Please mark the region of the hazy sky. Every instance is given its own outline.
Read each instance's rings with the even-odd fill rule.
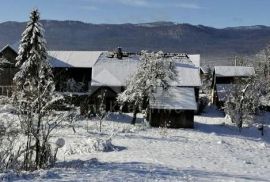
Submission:
[[[250,25],[270,25],[270,0],[0,0],[0,22],[9,21],[27,21],[29,12],[34,8],[38,8],[41,13],[42,19],[67,20],[77,20],[92,23],[137,23],[159,21],[171,21],[179,23],[203,24],[204,25],[218,27]]]

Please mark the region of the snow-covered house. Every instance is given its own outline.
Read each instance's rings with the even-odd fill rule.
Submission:
[[[150,111],[149,119],[152,126],[159,126],[166,122],[171,122],[170,127],[193,127],[193,121],[194,113],[197,109],[198,105],[197,105],[199,94],[199,89],[201,85],[199,66],[194,64],[187,55],[183,55],[178,59],[176,61],[176,69],[177,75],[176,80],[170,83],[171,87],[168,91],[164,92],[158,89],[156,93],[154,93],[156,99],[150,99]],[[93,71],[90,92],[92,96],[92,103],[105,89],[107,93],[106,102],[106,106],[108,110],[112,109],[116,109],[116,98],[118,93],[124,91],[128,80],[136,71],[140,63],[140,54],[127,54],[126,56],[119,58],[116,56],[111,56],[111,52],[103,52],[93,67]],[[176,54],[172,54],[173,57]]]
[[[92,76],[92,66],[96,63],[102,52],[100,51],[48,51],[49,58],[53,71],[55,79],[57,91],[66,92],[73,92],[88,93],[88,88],[90,84]],[[7,94],[7,92],[12,93],[8,90],[13,87],[13,78],[15,74],[18,70],[15,66],[17,54],[17,50],[7,44],[0,52],[0,65],[1,69],[0,84],[0,94]]]
[[[239,66],[215,66],[214,69],[213,73],[212,88],[212,103],[217,105],[218,106],[222,106],[226,100],[229,93],[232,89],[233,85],[235,84],[242,79],[250,77],[255,75],[255,71],[253,67]]]
[[[0,95],[3,95],[10,96],[12,92],[14,87],[13,84],[13,78],[16,72],[18,71],[16,67],[15,66],[16,61],[17,53],[15,49],[9,45],[7,45],[1,49],[0,52]]]
[[[150,103],[149,120],[151,126],[160,127],[160,126],[164,127],[179,128],[193,128],[194,124],[194,113],[197,109],[197,101],[196,103],[194,88],[190,87],[170,87],[167,91],[160,88],[153,94],[155,98],[150,99]]]

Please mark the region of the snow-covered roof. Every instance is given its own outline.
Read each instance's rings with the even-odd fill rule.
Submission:
[[[96,63],[102,52],[100,51],[48,51],[49,57],[50,57],[49,60],[53,68],[54,67],[72,67],[89,68],[94,67],[92,66]]]
[[[176,77],[176,81],[174,81],[169,85],[174,86],[186,86],[199,87],[202,85],[201,82],[199,70],[199,68],[191,65],[179,63],[176,63],[176,71],[177,75]]]
[[[130,76],[134,74],[138,68],[140,63],[140,56],[136,54],[130,55],[121,59],[115,58],[108,58],[107,53],[103,53],[100,57],[96,63],[93,67],[92,81],[91,86],[126,86],[127,81],[130,77]],[[200,77],[199,68],[195,66],[188,60],[182,59],[180,60],[176,60],[176,74],[177,72],[176,80],[170,83],[171,86],[184,86],[201,87],[201,81]]]
[[[1,52],[2,52],[6,49],[9,48],[16,53],[18,52],[16,51],[18,50],[14,49],[14,47],[8,44],[7,45],[3,47],[0,51]]]
[[[255,75],[255,71],[253,67],[237,66],[215,66],[215,75],[218,77],[235,77],[246,76],[250,76]]]
[[[166,90],[161,89],[163,88],[158,88],[155,93],[154,93],[152,98],[150,98],[150,108],[154,109],[158,109],[177,110],[197,110],[197,104],[196,102],[194,88],[180,87],[171,87]]]
[[[188,55],[189,58],[196,67],[200,67],[200,54],[194,54],[192,55]]]
[[[91,85],[94,86],[126,86],[127,81],[130,77],[132,75],[135,73],[140,63],[138,55],[129,55],[129,57],[123,57],[122,59],[114,58],[108,58],[106,54],[107,53],[105,53],[101,55],[99,59],[93,67],[92,74],[92,80]]]

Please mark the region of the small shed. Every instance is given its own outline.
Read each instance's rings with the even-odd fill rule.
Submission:
[[[149,110],[149,121],[151,126],[156,127],[182,128],[194,128],[194,113],[197,109],[197,104],[196,102],[194,88],[186,87],[171,87],[165,90],[159,87],[150,99]]]
[[[218,106],[223,106],[225,101],[226,101],[227,97],[235,84],[240,84],[237,82],[243,79],[248,78],[255,75],[255,72],[254,67],[238,66],[215,66],[213,74],[212,87],[212,103],[217,105]]]

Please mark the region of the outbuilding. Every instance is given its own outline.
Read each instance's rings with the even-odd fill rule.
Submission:
[[[226,101],[227,97],[232,90],[233,86],[236,84],[240,84],[241,80],[249,78],[255,75],[255,71],[253,67],[239,66],[215,66],[213,73],[212,88],[212,103],[215,104],[220,107],[223,106],[225,101]]]
[[[186,87],[169,87],[166,91],[162,88],[158,88],[150,99],[149,110],[149,121],[151,126],[157,127],[182,128],[194,128],[194,113],[197,109],[197,104],[196,102],[194,88]]]

